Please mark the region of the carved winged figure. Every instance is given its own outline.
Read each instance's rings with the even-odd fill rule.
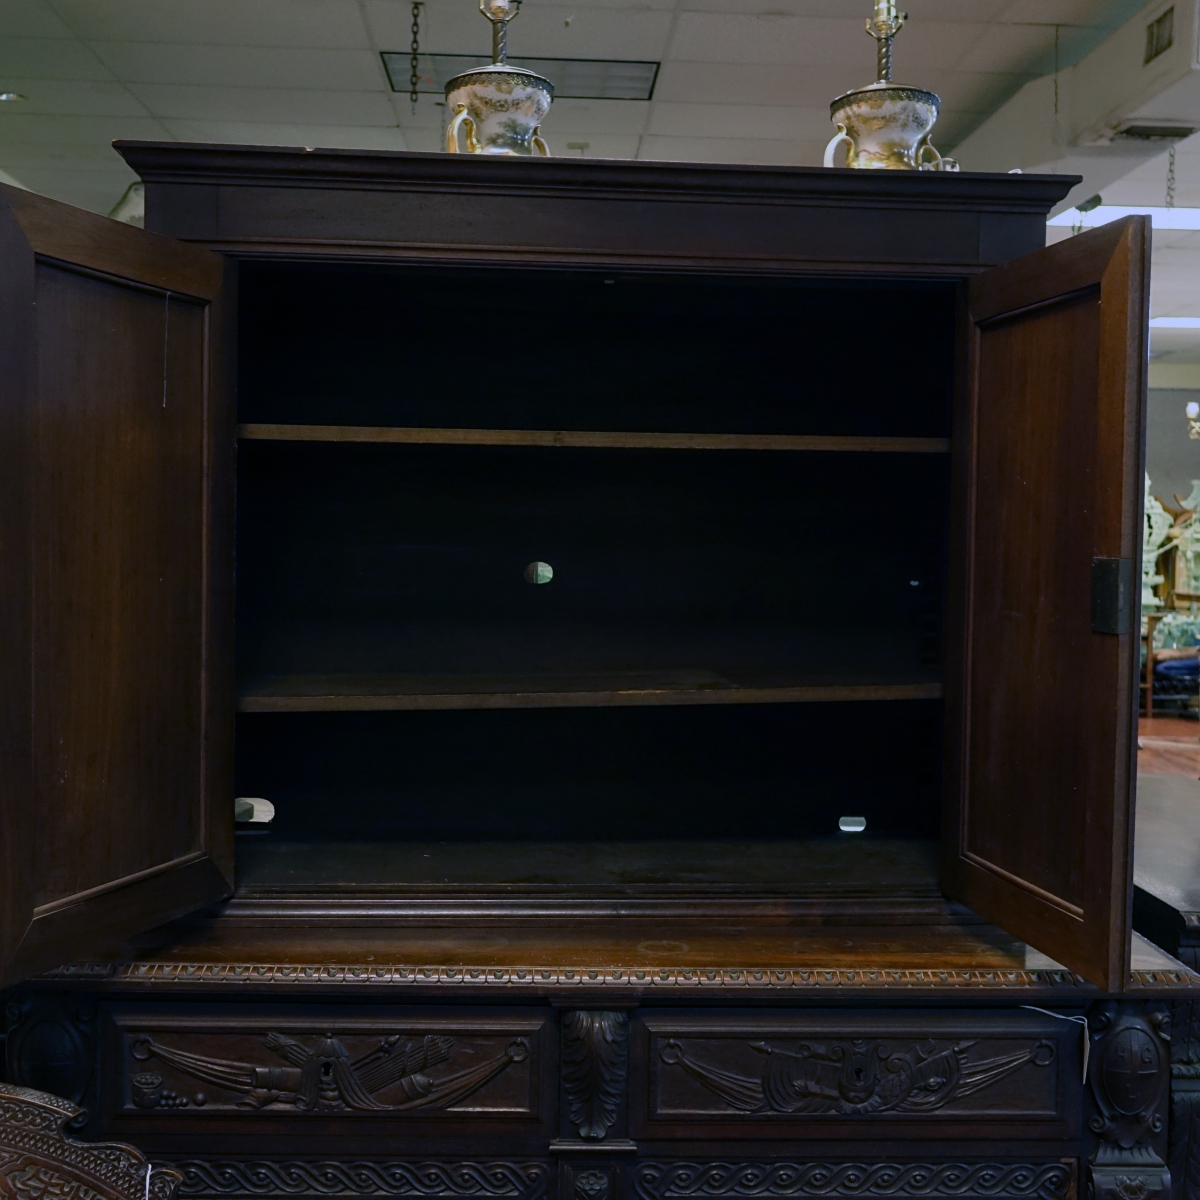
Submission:
[[[352,1058],[344,1042],[327,1031],[310,1046],[282,1033],[269,1032],[263,1045],[289,1065],[271,1066],[202,1055],[160,1042],[145,1034],[133,1040],[130,1055],[141,1063],[153,1058],[193,1078],[241,1096],[238,1106],[260,1108],[275,1103],[289,1104],[305,1112],[347,1108],[359,1111],[393,1111],[435,1104],[443,1108],[460,1100],[503,1071],[511,1063],[526,1058],[529,1045],[522,1039],[514,1040],[500,1056],[458,1073],[434,1079],[427,1070],[450,1059],[454,1051],[454,1038],[432,1034],[415,1040],[392,1034],[359,1058]],[[399,1094],[393,1103],[378,1099],[379,1094],[394,1087]]]
[[[980,1091],[1029,1062],[1044,1066],[1054,1059],[1054,1047],[1042,1041],[1026,1050],[994,1058],[971,1061],[968,1054],[975,1042],[951,1044],[928,1041],[898,1051],[881,1042],[863,1040],[801,1043],[792,1050],[761,1042],[751,1046],[766,1059],[759,1078],[743,1076],[711,1066],[690,1055],[680,1041],[672,1039],[664,1043],[659,1054],[664,1063],[679,1066],[738,1111],[753,1113],[797,1113],[859,1115],[891,1111],[913,1112],[928,1111]]]

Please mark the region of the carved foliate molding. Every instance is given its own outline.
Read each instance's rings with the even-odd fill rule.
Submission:
[[[562,1087],[570,1119],[583,1139],[603,1139],[616,1121],[626,1086],[628,1066],[628,1015],[621,1011],[578,1010],[564,1013],[562,1020]]]
[[[1170,1193],[1170,1175],[1153,1144],[1164,1130],[1170,1073],[1170,1017],[1166,1005],[1108,1002],[1095,1006],[1088,1017],[1092,1049],[1088,1081],[1097,1112],[1088,1121],[1099,1142],[1089,1164],[1094,1200],[1164,1200]]]
[[[289,1107],[300,1113],[375,1113],[450,1108],[531,1055],[530,1041],[523,1037],[503,1039],[502,1049],[480,1062],[476,1057],[456,1069],[456,1038],[443,1034],[408,1037],[395,1033],[382,1037],[361,1033],[336,1036],[332,1032],[301,1039],[271,1030],[260,1038],[264,1054],[251,1059],[204,1054],[190,1047],[202,1034],[164,1042],[147,1033],[136,1033],[129,1039],[129,1094],[135,1109],[205,1108],[254,1110],[269,1107]],[[156,1067],[217,1090],[215,1096],[206,1091],[187,1096],[167,1085]]]
[[[184,1177],[177,1197],[267,1196],[472,1197],[502,1200],[537,1200],[545,1193],[553,1172],[547,1163],[535,1161],[476,1161],[276,1160],[190,1159],[174,1164]]]
[[[639,1200],[685,1200],[692,1197],[741,1197],[770,1200],[779,1196],[807,1200],[811,1197],[908,1197],[987,1197],[996,1200],[1064,1200],[1073,1193],[1073,1171],[1063,1162],[1038,1163],[939,1163],[769,1162],[642,1162],[634,1168],[634,1189]]]
[[[219,984],[293,987],[338,985],[466,992],[594,987],[661,990],[806,992],[894,990],[938,992],[972,990],[1071,992],[1095,990],[1086,980],[1065,970],[843,969],[797,969],[663,966],[651,969],[540,967],[365,965],[149,962],[127,963],[75,963],[47,973],[43,978],[119,985],[142,984],[205,985]],[[1180,970],[1131,971],[1128,986],[1156,994],[1195,989],[1200,983],[1196,973]]]
[[[1057,1057],[1053,1042],[1035,1040],[1008,1054],[989,1057],[971,1053],[975,1043],[931,1040],[905,1044],[894,1039],[822,1039],[782,1043],[754,1042],[750,1047],[762,1057],[759,1075],[746,1076],[710,1062],[689,1049],[686,1041],[671,1037],[659,1045],[660,1062],[684,1071],[725,1103],[728,1111],[746,1114],[797,1114],[859,1116],[877,1113],[928,1113],[984,1090],[1028,1065],[1046,1068]]]
[[[63,1127],[81,1114],[78,1106],[47,1093],[0,1083],[0,1195],[21,1200],[147,1200],[169,1200],[182,1176],[170,1168],[153,1168],[135,1148],[120,1144],[80,1142],[67,1136]]]

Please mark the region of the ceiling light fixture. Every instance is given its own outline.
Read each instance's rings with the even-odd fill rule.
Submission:
[[[26,101],[27,97],[20,93],[13,91],[4,91],[0,93],[0,102],[17,102]]]
[[[1163,316],[1152,318],[1149,323],[1151,328],[1160,329],[1200,329],[1200,317],[1182,317]]]
[[[1200,230],[1200,207],[1170,207],[1099,205],[1087,211],[1069,209],[1051,218],[1047,223],[1052,226],[1065,226],[1079,228],[1090,228],[1100,226],[1128,215],[1147,215],[1151,217],[1153,229],[1172,230]]]

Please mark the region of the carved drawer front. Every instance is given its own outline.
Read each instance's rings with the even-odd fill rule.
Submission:
[[[632,1135],[645,1138],[694,1136],[703,1128],[713,1136],[761,1138],[954,1137],[1061,1139],[1076,1137],[1080,1127],[1082,1039],[1079,1026],[1033,1012],[764,1011],[699,1014],[676,1011],[644,1011],[635,1017],[633,1031]]]
[[[114,1007],[107,1012],[103,1107],[121,1131],[133,1134],[136,1127],[193,1132],[248,1131],[255,1123],[303,1135],[304,1130],[361,1129],[363,1123],[386,1121],[390,1133],[455,1126],[516,1133],[548,1130],[547,1103],[552,1096],[545,1073],[554,1067],[548,1019],[544,1013],[490,1009],[459,1010],[379,1007],[164,1004]]]

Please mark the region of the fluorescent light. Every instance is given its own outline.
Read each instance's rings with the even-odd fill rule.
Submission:
[[[1149,323],[1151,328],[1166,329],[1200,329],[1200,317],[1176,317],[1164,316],[1152,318]]]
[[[18,102],[27,100],[27,97],[22,94],[11,91],[0,91],[0,102]]]
[[[1200,230],[1200,208],[1190,207],[1177,207],[1173,208],[1146,206],[1134,207],[1102,205],[1082,214],[1076,209],[1070,209],[1050,219],[1047,223],[1052,226],[1082,227],[1089,228],[1103,225],[1129,215],[1149,215],[1152,219],[1152,228],[1166,230]]]

